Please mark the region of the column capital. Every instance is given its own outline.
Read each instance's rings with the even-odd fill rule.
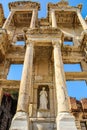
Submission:
[[[26,40],[26,46],[34,46],[34,43],[36,43],[32,40]]]
[[[55,9],[51,9],[51,12],[55,13]]]
[[[36,13],[39,12],[38,11],[38,9],[33,9],[32,11]],[[37,12],[36,12],[36,11],[37,11]]]
[[[60,47],[61,47],[61,45],[62,41],[59,39],[60,40],[56,39],[51,41],[53,42],[52,43],[53,47],[57,48]]]

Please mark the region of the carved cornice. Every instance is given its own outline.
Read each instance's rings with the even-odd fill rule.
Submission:
[[[53,9],[76,9],[76,8],[80,9],[80,12],[82,8],[82,4],[78,4],[78,6],[77,7],[69,6],[69,5],[68,1],[61,1],[55,4],[53,3],[48,3],[48,7],[47,5],[48,9],[48,10]]]
[[[27,9],[31,8],[40,10],[40,4],[36,2],[26,1],[17,1],[15,2],[11,2],[9,3],[9,7],[10,11],[12,9],[18,9],[16,8],[21,9],[23,8],[24,10],[26,8]]]
[[[48,10],[53,9],[57,9],[60,8],[58,9],[66,8],[70,9],[74,7],[69,6],[68,3],[69,2],[62,1],[55,4],[51,3],[48,3]]]
[[[67,80],[87,80],[87,72],[67,72],[65,73],[66,79]]]
[[[4,90],[5,89],[7,88],[8,89],[13,89],[11,88],[15,89],[13,88],[19,88],[20,84],[20,81],[9,80],[1,79],[0,80],[0,84]]]
[[[58,34],[63,33],[59,30],[61,29],[50,28],[52,27],[48,27],[44,28],[41,28],[29,29],[28,28],[27,33],[32,34],[30,35],[37,34]]]

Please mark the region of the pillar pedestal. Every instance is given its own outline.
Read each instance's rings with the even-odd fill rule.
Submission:
[[[57,119],[56,117],[56,122],[58,122],[57,125],[57,130],[77,130],[75,122],[75,118],[69,113],[64,112],[66,113],[61,112],[63,113],[59,113]]]
[[[17,112],[12,121],[11,126],[9,130],[29,130],[29,118],[27,113],[23,112]]]

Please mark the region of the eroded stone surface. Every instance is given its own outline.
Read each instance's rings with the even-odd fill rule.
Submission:
[[[9,3],[9,8],[11,12],[5,21],[3,11],[2,5],[0,5],[0,27],[2,27],[0,30],[0,103],[2,102],[2,98],[4,93],[9,93],[10,95],[15,91],[19,92],[17,111],[12,121],[10,129],[13,130],[56,130],[76,130],[76,125],[78,130],[81,130],[83,123],[86,128],[86,123],[85,119],[87,119],[87,99],[83,99],[79,101],[74,98],[70,97],[68,101],[68,96],[66,86],[66,80],[85,80],[87,83],[87,26],[87,22],[82,18],[81,13],[82,5],[80,4],[76,7],[69,6],[69,2],[61,0],[60,2],[54,4],[52,3],[48,3],[48,13],[46,18],[38,18],[38,11],[40,8],[40,4],[36,2],[24,1],[18,1]],[[10,64],[23,64],[24,62],[24,66],[21,81],[7,80],[7,76],[9,72]],[[64,72],[63,63],[69,64],[73,64],[80,63],[82,68],[82,72]],[[39,109],[40,103],[40,92],[44,86],[47,94],[47,110]],[[74,41],[72,46],[63,44],[66,41]],[[21,41],[25,41],[25,45],[16,45],[16,41]],[[5,128],[7,130],[10,128]]]

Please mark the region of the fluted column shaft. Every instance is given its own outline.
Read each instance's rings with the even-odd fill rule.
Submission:
[[[3,27],[4,28],[6,29],[9,25],[9,23],[10,23],[15,12],[16,11],[11,11],[9,14],[9,15],[4,24]]]
[[[27,46],[25,56],[24,65],[22,75],[20,86],[19,95],[17,109],[17,111],[21,111],[28,112],[29,100],[29,89],[31,88],[32,84],[32,74],[33,60],[33,43],[28,43]]]
[[[56,88],[57,102],[58,106],[57,107],[57,115],[58,117],[58,113],[65,112],[69,112],[69,108],[68,99],[67,93],[65,80],[65,76],[64,72],[62,58],[61,53],[61,49],[60,40],[59,42],[53,41],[54,51],[54,62],[55,76],[55,82]]]
[[[87,29],[87,25],[80,12],[80,10],[77,10],[77,15],[83,28],[85,31]]]
[[[56,19],[55,12],[54,10],[51,11],[52,23],[52,27],[58,28],[57,27],[57,23]]]
[[[35,9],[33,9],[31,21],[30,26],[30,28],[35,28],[35,26],[37,15],[38,11]]]

